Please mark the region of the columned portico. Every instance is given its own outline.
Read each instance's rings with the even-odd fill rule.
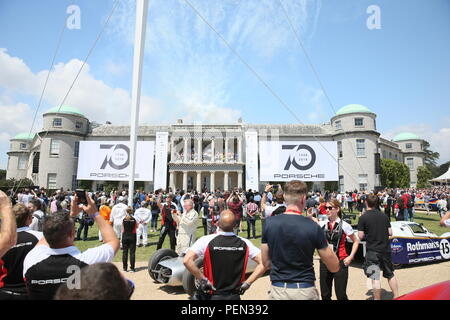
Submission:
[[[187,183],[188,171],[183,171],[183,190],[187,190]]]
[[[224,185],[223,189],[225,190],[229,190],[228,181],[229,177],[229,173],[228,171],[224,171]]]
[[[225,152],[224,150],[225,156],[225,161],[227,164],[228,160],[228,149],[229,139],[227,138],[225,138]]]
[[[203,154],[202,145],[202,139],[197,139],[197,160],[198,162],[202,162],[203,161],[202,152]]]
[[[242,137],[238,137],[238,148],[237,152],[238,154],[238,160],[240,164],[242,161]],[[242,181],[242,176],[241,179]]]
[[[215,171],[210,171],[210,190],[213,191],[215,190]]]
[[[186,138],[184,138],[184,148],[183,152],[184,156],[184,162],[188,162],[189,157],[188,146],[188,139]]]
[[[200,192],[202,188],[201,181],[201,172],[199,171],[197,171],[196,184],[196,189],[199,193]]]
[[[238,181],[237,186],[238,188],[242,188],[242,171],[238,171]]]
[[[175,190],[175,172],[171,171],[168,173],[170,174],[169,179],[169,187],[173,190]]]

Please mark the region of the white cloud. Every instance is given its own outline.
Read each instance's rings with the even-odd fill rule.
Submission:
[[[129,116],[130,112],[131,100],[129,92],[121,88],[113,88],[92,75],[89,64],[86,64],[75,85],[64,103],[76,107],[90,119],[102,123],[107,120],[117,124],[128,124],[130,120]],[[141,96],[141,104],[140,115],[141,121],[149,124],[173,122],[178,117],[205,122],[219,122],[223,121],[210,115],[223,111],[231,111],[226,114],[235,115],[235,121],[241,112],[212,104],[207,100],[202,102],[197,93],[186,91],[177,91],[180,104],[170,108],[170,112],[166,112],[167,106],[162,101],[145,95]],[[44,70],[34,74],[21,59],[9,56],[6,50],[0,50],[0,66],[7,65],[15,67],[5,68],[5,72],[0,73],[0,87],[7,89],[10,94],[30,94],[37,99],[41,93],[41,88],[49,70]],[[45,101],[52,106],[60,105],[78,71],[82,65],[82,61],[75,58],[66,63],[57,63],[51,73],[44,97]],[[11,128],[12,134],[30,128],[32,117],[34,111],[29,106],[22,103],[14,103],[11,97],[6,95],[2,98],[1,105],[5,110],[5,115],[2,119],[9,119],[7,115],[20,115],[21,121],[13,123],[20,123],[21,129],[16,126]],[[16,73],[16,67],[22,75],[19,82],[11,76]],[[25,106],[29,107],[27,112],[22,112]],[[202,87],[207,87],[209,83],[203,82]],[[229,116],[225,116],[224,120],[229,121]],[[195,79],[186,79],[186,81],[195,81]],[[8,83],[8,79],[15,80]],[[35,126],[36,131],[41,128]],[[10,103],[5,103],[8,98]],[[40,114],[47,110],[43,109]]]
[[[383,138],[384,137],[390,140],[394,138],[398,134],[404,132],[410,132],[416,134],[421,138],[429,142],[430,144],[430,149],[441,154],[437,164],[439,164],[450,161],[450,150],[449,146],[450,136],[450,128],[445,127],[441,128],[436,131],[436,127],[426,124],[418,124],[416,125],[412,125],[402,126],[389,131],[383,134]]]
[[[126,65],[108,60],[105,65],[105,69],[106,71],[114,76],[123,76],[128,70],[127,66]]]
[[[30,123],[28,120],[32,113],[32,109],[28,104],[20,103],[11,104],[9,98],[4,96],[0,96],[0,126],[1,130],[0,135],[0,149],[1,153],[0,160],[0,168],[6,168],[6,153],[9,148],[9,140],[14,136],[19,133],[26,132],[28,133],[30,129]]]
[[[194,12],[184,1],[174,1],[156,0],[150,2],[146,39],[146,63],[153,62],[152,67],[148,72],[159,81],[160,87],[164,94],[174,100],[174,104],[182,106],[187,117],[207,121],[216,117],[201,116],[214,113],[219,110],[226,110],[231,119],[240,116],[239,110],[231,110],[228,106],[230,99],[228,92],[236,76],[236,69],[240,72],[248,72],[241,63],[216,35]],[[267,66],[271,61],[283,57],[288,49],[297,53],[300,49],[278,1],[268,0],[215,0],[211,1],[191,0],[191,2],[210,24],[216,28],[233,48],[243,56],[254,67],[261,65]],[[282,0],[293,24],[306,46],[313,35],[316,27],[322,1],[304,0]],[[120,2],[109,26],[108,33],[113,41],[119,39],[123,43],[133,46],[135,22],[135,1],[129,0]],[[193,110],[203,110],[196,115]]]

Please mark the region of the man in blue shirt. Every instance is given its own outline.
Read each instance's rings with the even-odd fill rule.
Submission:
[[[339,262],[337,257],[329,246],[323,231],[311,217],[306,217],[302,215],[306,200],[307,187],[304,182],[293,180],[285,185],[284,196],[287,207],[285,212],[267,219],[264,226],[261,246],[263,266],[271,269],[270,278],[272,284],[269,299],[274,300],[319,300],[319,295],[315,285],[315,276],[313,262],[314,250],[318,250],[319,256],[330,272],[337,272],[339,268]]]

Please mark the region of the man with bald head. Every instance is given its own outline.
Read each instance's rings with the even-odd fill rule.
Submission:
[[[240,296],[248,289],[253,282],[263,275],[266,270],[262,263],[260,250],[256,247],[248,240],[238,236],[233,231],[235,224],[235,215],[229,210],[224,210],[220,215],[218,226],[218,232],[201,238],[195,242],[193,246],[188,250],[184,258],[184,264],[200,283],[199,290],[194,298],[198,299],[221,300],[240,300]],[[249,257],[259,264],[256,269],[244,283],[245,273]],[[195,262],[198,257],[203,257],[203,272],[196,266]]]

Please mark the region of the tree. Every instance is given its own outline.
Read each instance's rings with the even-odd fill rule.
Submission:
[[[6,170],[2,169],[0,169],[0,180],[5,180],[6,178]]]
[[[17,180],[13,179],[4,180],[0,180],[0,186],[10,188],[14,187],[14,190],[18,189],[27,188],[31,186],[34,186],[34,182],[31,180],[27,178]]]
[[[381,159],[381,183],[383,187],[390,188],[404,188],[409,187],[410,181],[409,169],[407,165],[398,161],[389,159]]]
[[[417,168],[418,172],[417,177],[418,180],[417,185],[418,188],[426,188],[430,186],[429,180],[432,179],[433,176],[431,171],[430,171],[428,167],[424,166],[421,166]]]
[[[330,192],[339,191],[339,186],[337,181],[326,181],[324,184],[324,185],[325,190],[332,191]]]
[[[79,180],[78,183],[78,188],[87,190],[91,190],[92,186],[93,180]]]
[[[118,181],[106,181],[103,186],[104,188],[104,192],[109,193],[113,190],[117,190],[118,188]]]
[[[424,141],[423,146],[423,150],[425,153],[424,161],[424,165],[430,170],[432,174],[432,178],[440,175],[439,172],[439,166],[437,166],[437,161],[441,155],[437,152],[433,152],[435,151],[430,150],[430,144],[426,141]]]
[[[433,177],[437,177],[442,175],[447,172],[450,166],[450,161],[449,161],[445,163],[440,165],[441,166],[438,166],[437,174],[435,175],[433,175]]]

